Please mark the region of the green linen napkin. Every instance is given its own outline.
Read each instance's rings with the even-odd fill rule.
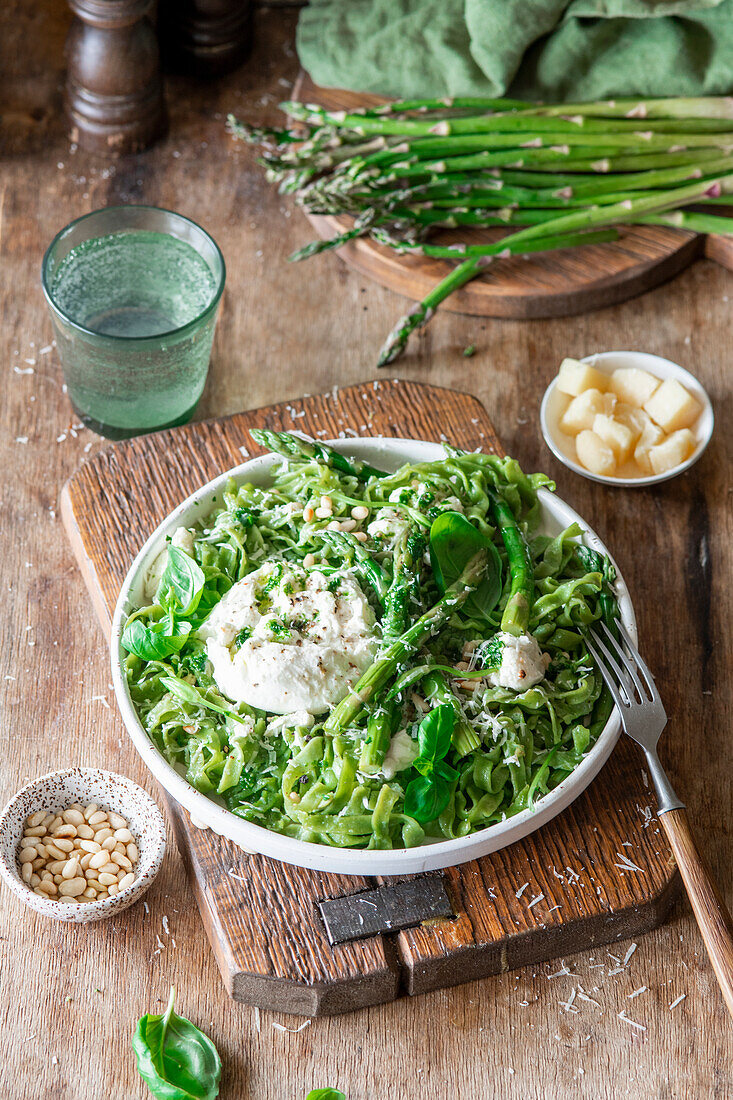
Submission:
[[[733,0],[311,0],[299,19],[297,45],[301,62],[317,84],[399,97],[417,97],[461,95],[502,96],[562,101],[586,100],[625,95],[661,96],[723,94],[733,91]]]

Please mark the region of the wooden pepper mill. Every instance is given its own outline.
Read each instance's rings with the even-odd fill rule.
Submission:
[[[252,46],[252,0],[160,0],[158,11],[158,29],[161,52],[165,68],[182,74],[203,77],[219,76],[231,71],[244,61]]]
[[[66,105],[71,127],[70,139],[91,152],[117,155],[142,150],[166,132],[167,123],[156,34],[147,16],[153,0],[68,0],[75,15],[66,43],[68,66],[66,92]]]

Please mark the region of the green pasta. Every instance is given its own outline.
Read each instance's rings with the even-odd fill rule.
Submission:
[[[275,468],[267,488],[231,481],[209,515],[169,548],[165,572],[146,606],[133,613],[123,636],[129,690],[141,723],[162,754],[196,788],[242,818],[296,839],[342,847],[382,849],[418,846],[425,838],[463,837],[530,808],[575,769],[593,745],[612,711],[611,699],[584,641],[589,626],[601,618],[610,622],[616,610],[613,567],[607,558],[582,546],[577,524],[554,537],[539,533],[539,487],[555,488],[543,474],[525,475],[515,460],[445,447],[445,458],[406,466],[386,475],[370,467],[333,462],[330,450],[281,444],[274,435],[267,445],[287,455]],[[284,568],[318,572],[334,592],[345,582],[357,584],[374,612],[375,663],[323,713],[275,714],[229,698],[216,681],[202,626],[231,587],[268,563],[275,563],[269,584],[276,584]],[[459,514],[458,532],[468,519],[488,547],[473,558],[469,586],[475,589],[488,569],[500,569],[501,596],[478,616],[477,601],[443,594],[428,553],[432,523],[444,513]],[[540,678],[524,689],[499,685],[508,604],[512,630],[544,654]],[[438,758],[428,766],[424,753],[427,717],[441,707],[451,721]],[[288,623],[274,623],[284,644],[290,635]],[[231,646],[245,645],[250,635],[242,630]],[[418,639],[418,645],[400,645],[400,638]],[[418,623],[434,623],[428,635]]]

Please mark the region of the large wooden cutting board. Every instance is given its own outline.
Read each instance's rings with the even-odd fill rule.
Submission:
[[[706,256],[733,271],[733,239],[718,235],[702,235],[663,226],[621,226],[618,241],[495,260],[482,275],[453,293],[439,308],[461,313],[504,318],[538,318],[573,315],[616,304],[650,290],[679,273],[697,259]],[[411,299],[420,300],[455,267],[450,261],[415,255],[400,255],[364,236],[341,247],[336,254],[350,266],[383,285]],[[382,97],[316,86],[306,73],[301,73],[293,91],[293,98],[322,105],[331,110],[347,110],[386,102]],[[457,231],[442,231],[433,235],[435,243],[491,243],[504,235],[504,230],[467,227]],[[307,215],[317,235],[327,240],[352,227],[354,220],[344,216]],[[716,213],[730,213],[730,208],[719,208]]]
[[[623,738],[596,780],[565,812],[532,836],[500,852],[435,875],[417,877],[410,905],[402,904],[401,915],[413,925],[395,933],[393,921],[383,933],[330,946],[318,903],[375,889],[378,906],[391,897],[382,881],[303,870],[244,852],[225,839],[194,827],[187,813],[169,801],[169,808],[201,915],[227,987],[233,998],[262,1007],[307,1015],[331,1014],[462,982],[645,932],[662,922],[677,893],[678,877],[654,815],[654,797],[645,783],[639,755]],[[138,438],[111,447],[86,463],[65,486],[62,499],[63,519],[105,634],[122,580],[143,540],[177,503],[217,474],[259,451],[248,434],[250,428],[298,429],[323,438],[366,433],[437,440],[447,438],[465,449],[502,450],[485,410],[473,396],[411,382],[380,381]],[[447,893],[453,917],[434,919],[428,896]]]

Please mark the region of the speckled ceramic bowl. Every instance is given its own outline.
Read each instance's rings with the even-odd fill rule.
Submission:
[[[155,878],[162,864],[166,843],[165,823],[161,811],[146,792],[126,777],[113,773],[89,768],[73,768],[44,775],[28,784],[11,799],[0,816],[0,874],[10,888],[24,903],[45,916],[72,923],[85,923],[110,917],[129,907],[143,895]],[[27,816],[39,810],[60,811],[77,801],[83,804],[95,803],[126,818],[139,850],[135,881],[118,895],[101,900],[72,905],[39,896],[21,880],[17,858],[17,853]]]

